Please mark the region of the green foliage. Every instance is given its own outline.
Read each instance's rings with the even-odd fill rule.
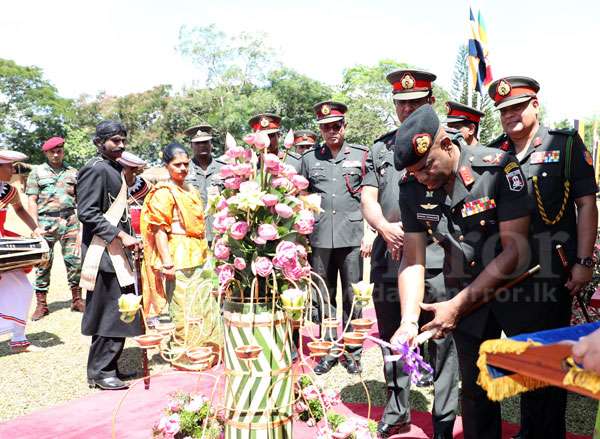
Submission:
[[[96,148],[92,141],[92,137],[93,133],[80,128],[73,128],[67,125],[65,128],[66,133],[65,142],[65,162],[77,168],[82,167],[90,158],[96,154]]]
[[[331,427],[333,431],[337,430],[337,428],[347,419],[342,415],[331,411],[327,413],[327,421]]]
[[[30,156],[33,162],[43,160],[40,145],[46,139],[53,136],[65,136],[65,123],[71,115],[71,101],[60,97],[55,87],[43,78],[43,73],[38,67],[20,66],[13,61],[0,58],[0,143],[8,148],[20,151]]]

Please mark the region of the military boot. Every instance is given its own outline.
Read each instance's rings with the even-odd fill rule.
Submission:
[[[82,312],[86,311],[85,310],[85,303],[81,295],[81,287],[77,286],[75,287],[71,287],[72,297],[71,311]]]
[[[48,293],[44,292],[36,292],[36,299],[37,301],[36,308],[30,320],[36,321],[41,319],[45,316],[49,314],[46,297]]]

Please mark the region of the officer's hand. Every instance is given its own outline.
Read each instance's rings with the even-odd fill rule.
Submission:
[[[381,234],[383,238],[387,243],[388,249],[392,256],[393,260],[399,260],[402,252],[404,236],[404,233],[401,221],[396,223],[386,223],[381,229]]]
[[[360,248],[362,258],[367,258],[371,256],[373,241],[372,237],[363,237],[361,240],[361,244]]]
[[[391,339],[391,344],[398,344],[408,342],[409,346],[413,347],[415,343],[415,339],[418,334],[418,325],[413,323],[407,322],[403,322],[399,327],[394,334]]]
[[[565,287],[570,290],[570,295],[575,295],[589,283],[592,279],[593,272],[593,268],[589,268],[584,266],[580,264],[574,264],[571,270],[571,274],[569,280],[566,282]]]
[[[434,318],[428,323],[422,327],[423,332],[431,330],[436,332],[433,338],[441,338],[454,329],[458,321],[459,313],[459,309],[456,303],[452,300],[429,304],[421,303],[420,305],[422,310],[429,311],[434,313]]]
[[[124,247],[129,248],[134,248],[138,246],[139,245],[139,241],[134,237],[120,230],[117,236],[121,241]]]
[[[584,369],[592,370],[597,373],[600,373],[600,329],[599,329],[589,335],[581,338],[577,343],[573,345],[572,351],[573,357],[577,362],[583,365]]]

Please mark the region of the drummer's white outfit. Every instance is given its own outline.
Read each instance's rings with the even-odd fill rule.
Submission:
[[[25,326],[33,295],[33,287],[23,269],[17,269],[6,272],[0,273],[0,334],[12,332],[12,338],[10,343],[11,347],[25,347],[30,344],[25,335]],[[0,182],[0,236],[8,235],[4,228],[4,224],[6,216],[6,207],[15,196],[18,196],[16,189],[7,183]],[[14,232],[9,234],[14,237]]]

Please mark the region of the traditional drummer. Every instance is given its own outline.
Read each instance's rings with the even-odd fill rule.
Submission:
[[[20,268],[0,273],[0,334],[13,333],[9,345],[13,353],[33,351],[42,349],[31,344],[25,334],[26,321],[33,293],[33,288],[26,275],[26,270]],[[13,173],[13,166],[15,162],[25,160],[27,156],[19,152],[7,150],[0,150],[0,237],[18,236],[15,232],[5,230],[4,226],[8,205],[12,206],[16,214],[32,231],[33,236],[40,237],[41,231],[31,216],[22,205],[17,188],[9,184]]]

